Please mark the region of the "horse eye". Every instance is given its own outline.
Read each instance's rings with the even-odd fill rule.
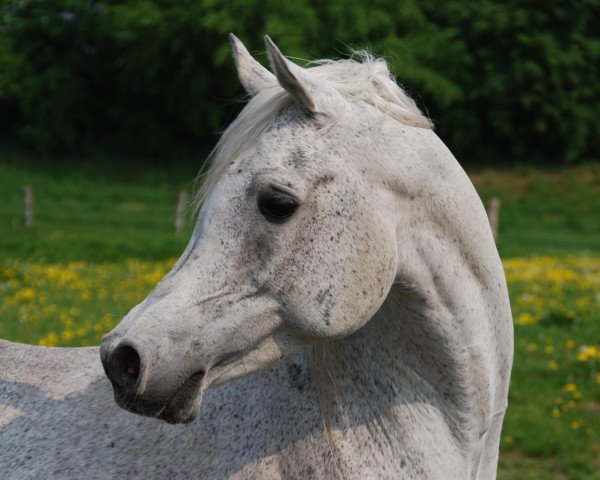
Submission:
[[[298,206],[297,202],[290,197],[283,194],[272,192],[260,195],[258,199],[258,207],[262,214],[269,220],[276,223],[283,222],[294,213]]]

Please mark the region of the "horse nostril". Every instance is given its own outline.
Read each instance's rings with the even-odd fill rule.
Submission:
[[[116,347],[108,356],[107,361],[107,369],[110,379],[120,390],[124,391],[131,390],[137,384],[139,377],[141,365],[141,361],[139,356],[135,349],[129,346]]]
[[[127,373],[130,375],[136,375],[136,377],[139,373],[140,361],[140,359],[136,352],[132,350],[128,355],[127,358]]]

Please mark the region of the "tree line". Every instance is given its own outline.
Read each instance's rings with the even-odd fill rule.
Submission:
[[[366,49],[387,59],[396,77],[433,120],[438,133],[464,164],[508,164],[527,162],[562,164],[600,158],[600,21],[600,0],[559,1],[523,0],[447,0],[443,2],[430,0],[153,0],[2,0],[0,4],[0,129],[3,142],[23,146],[45,154],[105,150],[162,159],[183,149],[204,150],[215,142],[216,135],[238,111],[241,92],[230,56],[227,34],[234,31],[266,65],[262,37],[267,32],[288,56],[307,59],[344,57],[354,49]]]

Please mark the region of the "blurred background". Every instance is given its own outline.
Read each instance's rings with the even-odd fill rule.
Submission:
[[[234,31],[262,63],[267,64],[262,38],[268,32],[285,54],[297,60],[346,57],[355,49],[365,49],[387,59],[396,78],[434,122],[436,131],[470,175],[497,229],[497,243],[507,273],[515,323],[516,351],[508,414],[503,432],[499,479],[600,479],[600,21],[600,0],[562,1],[359,0],[318,2],[313,0],[155,0],[103,1],[81,0],[0,0],[0,338],[52,346],[96,345],[101,337],[164,276],[186,244],[195,220],[190,206],[197,172],[222,131],[242,107],[243,94],[231,60],[227,34]]]

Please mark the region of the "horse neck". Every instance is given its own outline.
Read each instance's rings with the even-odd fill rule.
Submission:
[[[394,137],[415,147],[429,143],[433,148],[409,169],[387,175],[398,200],[394,210],[398,212],[398,284],[393,287],[380,310],[366,326],[354,334],[317,349],[313,358],[319,359],[321,368],[314,368],[326,419],[334,418],[331,430],[341,432],[350,429],[378,439],[369,445],[378,445],[380,455],[398,459],[399,451],[417,458],[457,458],[455,477],[467,478],[464,468],[472,469],[477,462],[478,442],[488,428],[491,416],[504,409],[510,369],[511,319],[503,273],[481,202],[465,174],[439,140],[420,134],[415,138]],[[408,174],[427,178],[433,173],[439,174],[438,184],[405,181]],[[379,164],[384,170],[386,162],[384,158]]]
[[[336,406],[332,412],[340,422],[337,426],[365,424],[382,417],[402,423],[401,428],[394,430],[398,436],[397,441],[412,443],[411,439],[405,435],[407,430],[414,431],[415,426],[429,428],[421,417],[423,413],[439,426],[444,423],[453,436],[452,442],[460,451],[469,445],[471,425],[466,420],[471,411],[473,393],[469,385],[472,374],[468,350],[459,347],[453,335],[440,329],[439,324],[448,321],[447,312],[426,312],[414,310],[413,305],[407,304],[400,289],[394,288],[379,311],[367,325],[353,335],[318,348],[315,356],[320,360],[321,373],[327,376],[316,380],[320,388],[324,382],[330,386],[330,391],[325,393]]]
[[[335,341],[313,353],[312,375],[318,371],[316,384],[329,437],[340,453],[340,463],[373,461],[373,465],[384,466],[391,469],[408,468],[407,478],[471,478],[468,473],[476,459],[473,454],[488,412],[480,406],[488,402],[471,385],[486,382],[476,378],[479,373],[471,364],[468,349],[455,348],[452,336],[441,335],[435,324],[448,319],[415,311],[410,306],[403,306],[403,296],[399,289],[394,289],[380,310],[366,326],[351,336]],[[321,360],[315,369],[314,358]],[[356,460],[362,454],[364,459]]]

